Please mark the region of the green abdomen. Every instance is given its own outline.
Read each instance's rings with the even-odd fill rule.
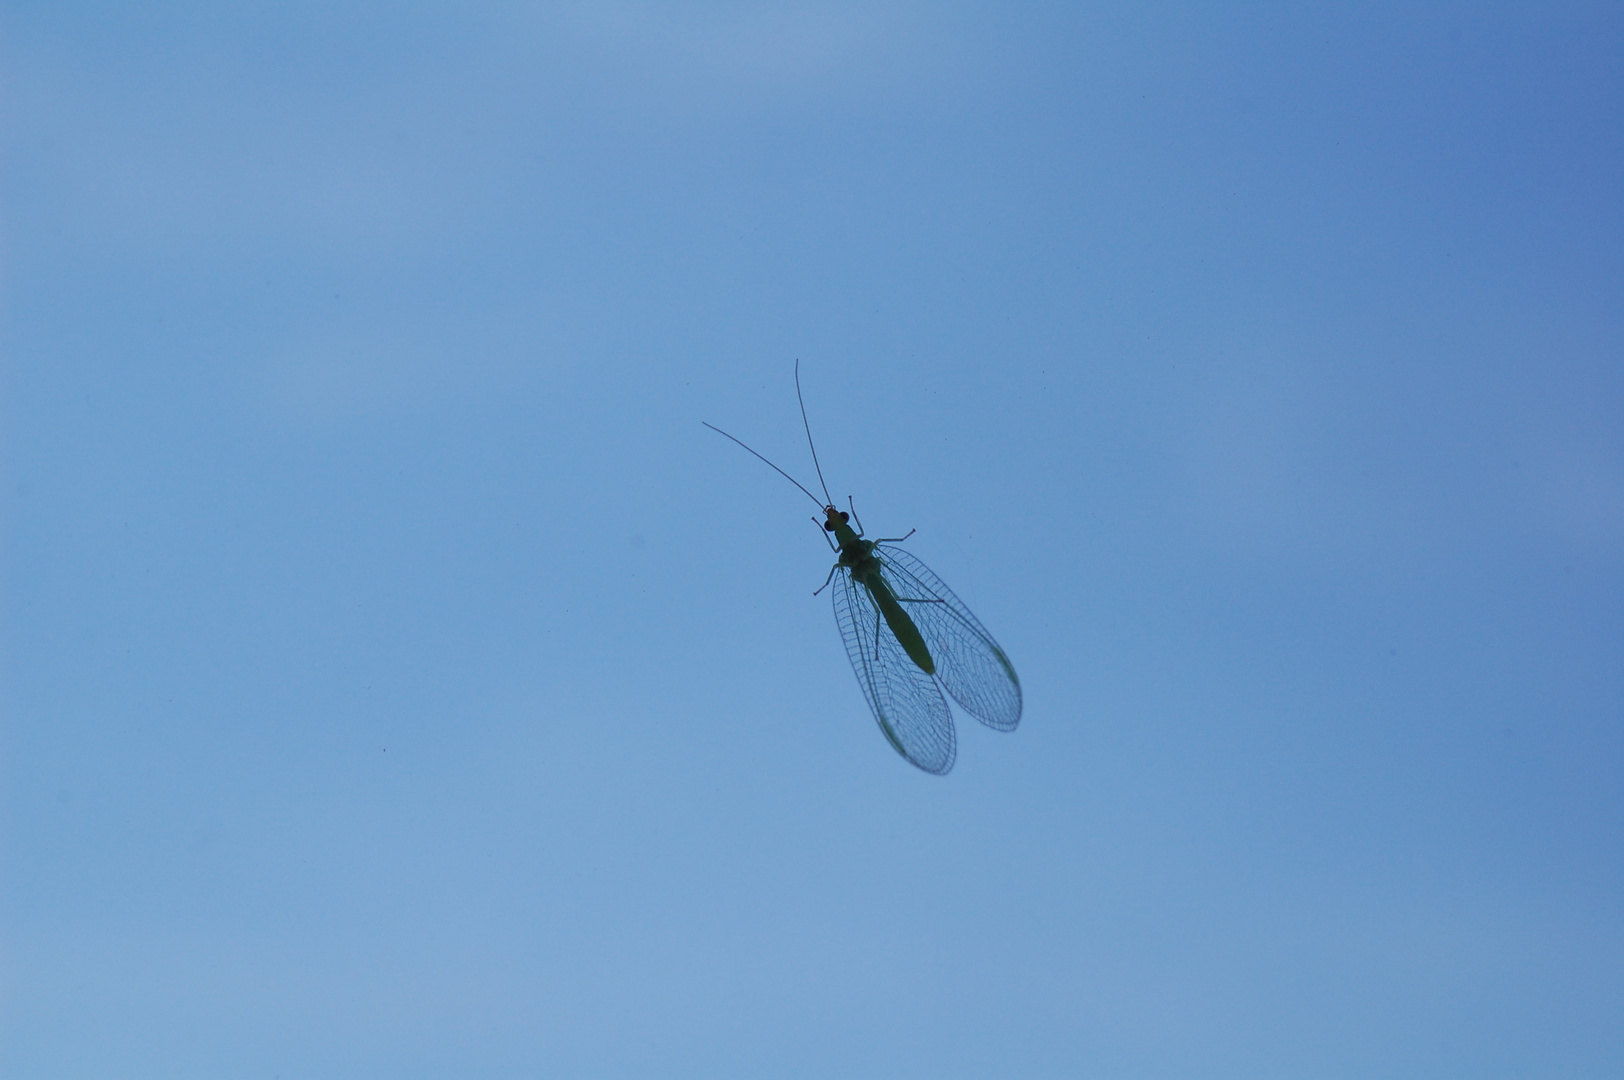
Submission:
[[[864,576],[863,583],[869,590],[885,621],[910,658],[927,674],[934,674],[934,662],[915,624],[894,596],[886,583],[877,571]]]

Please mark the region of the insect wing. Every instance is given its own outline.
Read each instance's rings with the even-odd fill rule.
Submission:
[[[915,623],[935,663],[937,678],[961,707],[989,727],[1004,731],[1015,729],[1022,712],[1022,697],[1018,678],[1006,655],[976,618],[934,573],[907,551],[891,545],[878,545],[873,553],[881,559],[882,572],[897,599]]]
[[[937,683],[910,658],[885,623],[868,590],[843,567],[836,570],[832,597],[835,614],[856,677],[883,733],[894,748],[911,763],[929,773],[941,775],[952,769],[956,754],[955,734],[949,707]]]

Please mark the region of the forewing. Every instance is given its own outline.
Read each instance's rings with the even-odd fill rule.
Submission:
[[[947,586],[919,560],[901,548],[879,544],[873,553],[881,559],[883,575],[919,630],[936,665],[936,676],[962,708],[986,725],[999,730],[1013,730],[1021,719],[1022,699],[1018,678],[1006,655],[982,625]]]
[[[955,734],[949,707],[937,683],[910,659],[887,625],[883,624],[869,591],[844,568],[838,568],[832,588],[835,615],[855,674],[883,734],[895,749],[911,763],[929,773],[943,775],[951,769],[956,755]]]

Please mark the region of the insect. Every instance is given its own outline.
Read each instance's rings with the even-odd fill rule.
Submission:
[[[741,446],[790,481],[820,507],[823,519],[813,518],[839,559],[815,595],[832,586],[834,613],[854,672],[882,733],[901,757],[930,774],[944,775],[952,768],[956,755],[955,729],[944,692],[983,724],[1000,731],[1014,730],[1023,710],[1020,683],[1009,659],[984,627],[948,587],[918,559],[897,545],[916,531],[897,538],[866,539],[850,497],[850,513],[837,510],[822,477],[799,384],[797,360],[796,379],[797,396],[815,466],[825,498],[821,502],[805,486],[742,441],[708,423],[703,424]]]

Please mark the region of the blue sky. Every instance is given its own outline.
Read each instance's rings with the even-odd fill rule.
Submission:
[[[3,667],[0,671],[0,1060],[14,1077],[1280,1077],[1617,1075],[1624,1052],[1624,66],[1624,17],[1614,5],[1275,5],[965,6],[877,5],[125,6],[8,4],[0,21]],[[959,719],[959,764],[946,780],[920,774],[889,750],[865,708],[819,585],[831,561],[803,495],[699,423],[721,425],[811,484],[791,374],[797,358],[826,477],[874,532],[908,541],[995,633],[1023,676],[1025,716],[1011,736]]]

